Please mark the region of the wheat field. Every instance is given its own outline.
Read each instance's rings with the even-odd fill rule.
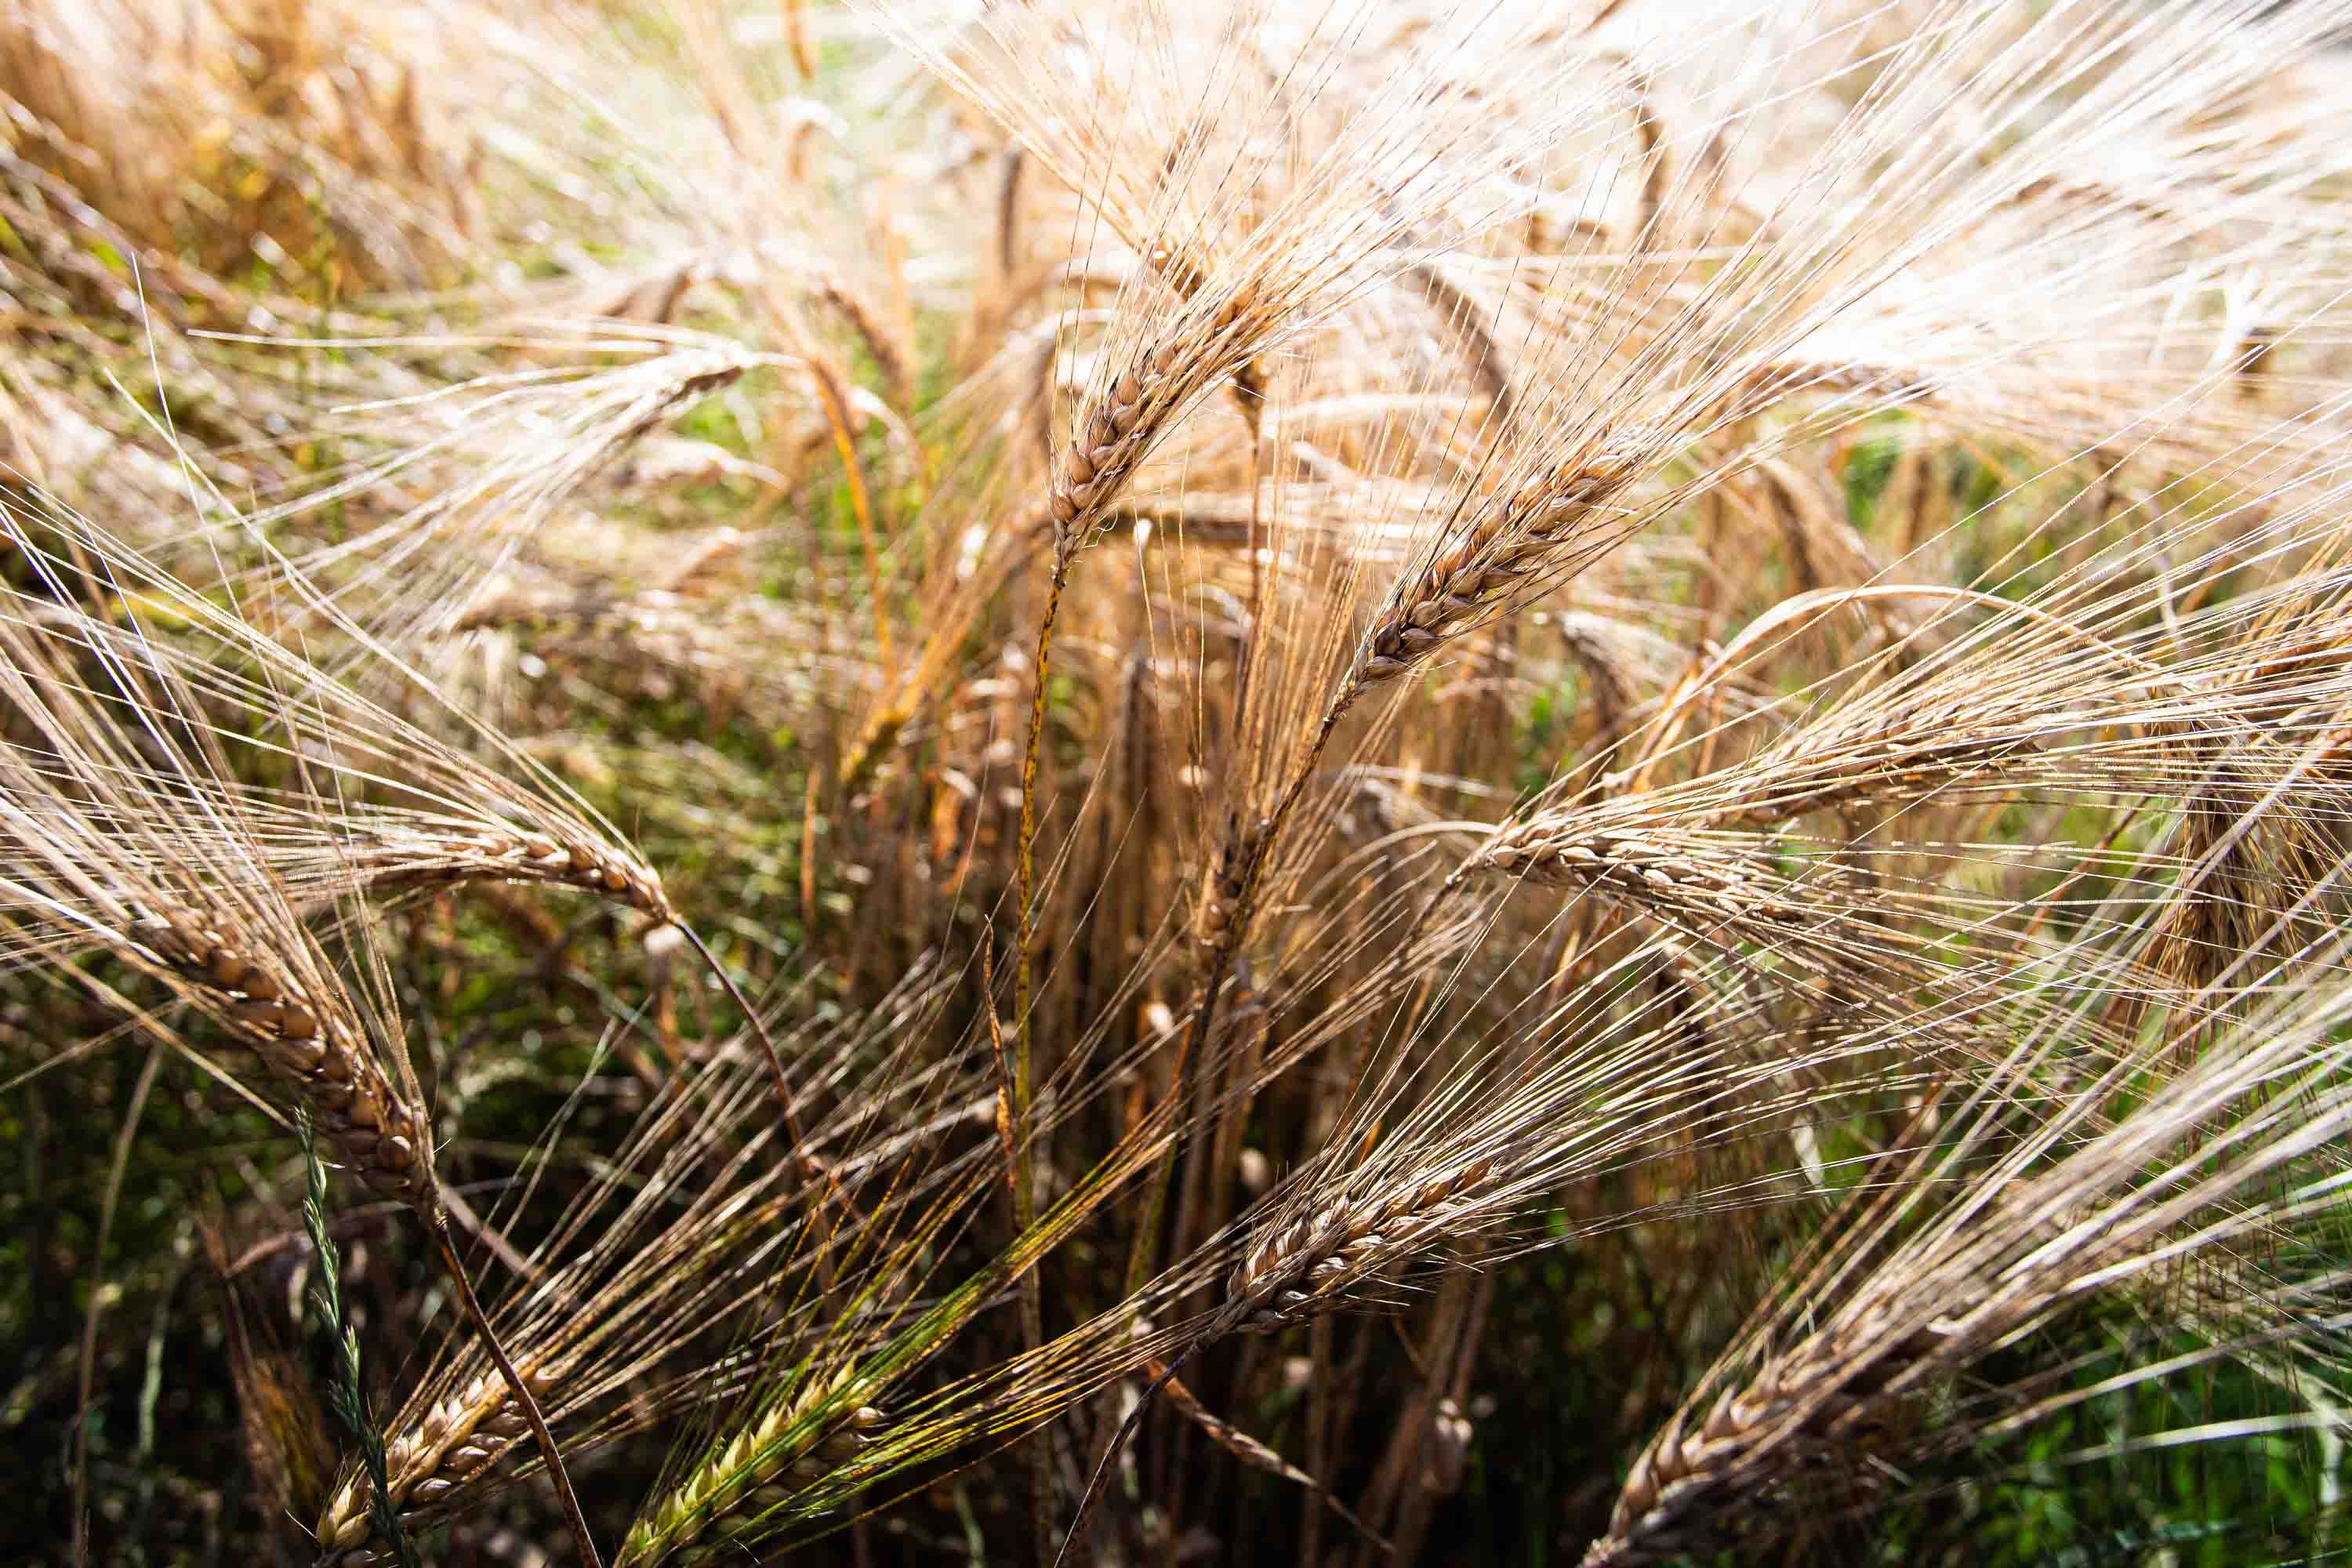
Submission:
[[[0,1562],[65,1565],[1475,1564],[2231,1568],[2345,1561],[2352,1531],[2352,0],[0,0]]]

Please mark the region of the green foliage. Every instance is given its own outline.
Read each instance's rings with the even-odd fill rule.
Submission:
[[[329,1405],[359,1452],[372,1488],[371,1514],[379,1539],[388,1544],[401,1568],[419,1568],[415,1549],[392,1503],[383,1435],[369,1411],[358,1331],[349,1319],[342,1294],[341,1258],[326,1219],[326,1174],[315,1147],[307,1112],[298,1116],[297,1131],[307,1171],[301,1217],[314,1253],[315,1275],[312,1301],[330,1345],[333,1369],[329,1384]]]

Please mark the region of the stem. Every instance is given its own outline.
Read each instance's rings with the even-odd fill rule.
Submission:
[[[1168,1100],[1172,1107],[1182,1108],[1192,1092],[1192,1065],[1213,1019],[1217,997],[1230,965],[1241,915],[1237,910],[1234,927],[1213,952],[1201,998],[1194,1007],[1180,1047]],[[1143,1213],[1131,1250],[1124,1293],[1131,1297],[1139,1291],[1150,1275],[1157,1255],[1157,1237],[1164,1217],[1166,1197],[1179,1140],[1171,1130],[1171,1139],[1155,1162]]]
[[[526,1380],[514,1366],[479,1304],[453,1239],[445,1214],[436,1206],[423,1215],[436,1245],[442,1261],[457,1290],[462,1311],[479,1337],[529,1425],[543,1456],[576,1545],[583,1568],[604,1568],[593,1539],[546,1419]]]
[[[1307,1419],[1307,1451],[1304,1469],[1319,1483],[1329,1468],[1328,1453],[1332,1321],[1327,1314],[1315,1317],[1309,1330],[1310,1367]],[[1302,1523],[1301,1563],[1311,1568],[1321,1556],[1322,1510],[1310,1509]]]
[[[160,1040],[152,1045],[138,1076],[115,1142],[92,1256],[91,1275],[83,1327],[72,1449],[72,1560],[78,1568],[88,1563],[90,1531],[88,1507],[89,1407],[92,1402],[99,1321],[104,1300],[102,1287],[104,1260],[136,1131],[166,1050]]]
[[[681,921],[674,926],[693,946],[748,1021],[765,1055],[778,1107],[796,1152],[803,1141],[793,1108],[793,1098],[782,1059],[763,1020],[736,982],[696,932]]]
[[[1035,790],[1048,699],[1051,647],[1070,565],[1070,552],[1057,547],[1038,634],[1032,706],[1027,727],[1021,778],[1021,812],[1018,833],[1016,886],[1015,1048],[1013,1076],[1016,1121],[1027,1118],[1031,1097],[1032,1024],[1034,848],[1036,830]],[[1015,1192],[1016,1213],[1024,1216],[1034,1199],[1025,1182]],[[1024,1145],[1024,1171],[1034,1157]]]
[[[1220,991],[1249,921],[1264,868],[1283,828],[1318,766],[1349,700],[1344,698],[1328,711],[1308,748],[1257,833],[1257,842],[1242,872],[1242,891],[1226,927],[1211,955],[1202,990],[1180,1047],[1171,1089],[1171,1103],[1181,1108],[1191,1095],[1193,1067],[1215,1016]],[[1172,1135],[1152,1175],[1144,1215],[1131,1253],[1126,1289],[1130,1296],[1139,1289],[1151,1270],[1178,1141]]]
[[[1026,1233],[1034,1224],[1035,1144],[1030,1125],[1033,1086],[1032,1029],[1034,909],[1034,858],[1036,820],[1034,796],[1048,698],[1051,647],[1072,553],[1057,546],[1038,633],[1033,698],[1023,762],[1016,894],[1015,1043],[1011,1075],[1011,1119],[1013,1127],[1014,1156],[1011,1175],[1015,1235]],[[1028,1447],[1032,1532],[1041,1559],[1050,1537],[1052,1483],[1048,1438],[1041,1432]],[[1042,1283],[1034,1268],[1024,1271],[1017,1283],[1022,1352],[1032,1353],[1043,1343]],[[985,1004],[993,1010],[992,993]]]
[[[878,550],[868,494],[848,426],[846,403],[830,365],[812,357],[811,363],[833,442],[844,465],[845,478],[860,537],[872,597],[878,648],[884,667],[890,667],[892,647],[886,599],[883,591]]]
[[[1110,1465],[1160,1392],[1171,1382],[1193,1355],[1217,1337],[1207,1333],[1188,1344],[1146,1388],[1137,1404],[1115,1431],[1093,1473],[1062,1546],[1054,1562],[1054,1568],[1059,1568],[1082,1535]]]
[[[1034,1186],[1025,1192],[1021,1137],[1016,1131],[1012,1078],[995,1004],[995,977],[990,937],[983,927],[980,955],[983,997],[999,1096],[999,1133],[1016,1238],[1033,1224]],[[1040,1552],[1050,1533],[1052,1489],[1049,1441],[1041,1431],[1034,1442],[1024,1445],[1033,1538]],[[1035,1268],[1024,1272],[1017,1282],[1019,1320],[1024,1354],[1034,1350],[1043,1341],[1041,1283]]]

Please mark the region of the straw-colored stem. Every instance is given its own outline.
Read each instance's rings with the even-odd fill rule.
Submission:
[[[424,1214],[445,1268],[456,1289],[462,1310],[483,1344],[539,1446],[584,1568],[602,1568],[602,1560],[556,1443],[528,1378],[513,1363],[479,1303],[442,1210],[437,1205]]]

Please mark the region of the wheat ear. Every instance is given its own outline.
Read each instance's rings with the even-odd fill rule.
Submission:
[[[1653,1439],[1629,1472],[1607,1533],[1587,1552],[1585,1568],[1630,1568],[1737,1540],[1760,1547],[1786,1531],[1789,1489],[1804,1476],[1851,1475],[1865,1495],[1902,1474],[1900,1460],[1934,1446],[1922,1396],[2018,1334],[2094,1294],[2233,1247],[2252,1233],[2277,1241],[2305,1218],[2341,1226],[2341,1178],[2326,1151],[2352,1122],[2352,1093],[2344,1087],[2343,996],[2288,982],[2262,1017],[2222,1036],[2194,1066],[2109,1122],[2104,1097],[2148,1068],[2147,1059],[2123,1064],[2061,1103],[1988,1168],[1968,1163],[1998,1131],[2034,1052],[1981,1085],[1948,1144],[1922,1150],[1911,1186],[1881,1198],[1825,1259],[1800,1276],[1707,1378],[1699,1398],[1714,1397],[1703,1421],[1695,1398]],[[1879,1260],[1895,1217],[1941,1196],[1945,1209]],[[2036,1405],[1994,1388],[1989,1397],[2014,1422],[2034,1418]],[[1759,1354],[1777,1327],[1804,1330],[1784,1352]],[[1847,1277],[1842,1302],[1819,1300],[1818,1282]],[[1957,1422],[1958,1436],[1991,1424],[1970,1415]],[[2290,1184],[2266,1200],[2262,1191],[2284,1176]]]
[[[615,1567],[672,1557],[689,1565],[715,1560],[730,1549],[732,1535],[751,1525],[756,1518],[737,1515],[738,1509],[762,1510],[786,1501],[792,1492],[784,1479],[810,1479],[823,1477],[856,1458],[867,1445],[866,1434],[882,1423],[881,1411],[857,1401],[866,1385],[845,1370],[830,1379],[816,1380],[736,1433],[710,1460],[662,1497],[660,1502],[626,1536]],[[714,1531],[730,1540],[705,1541]]]
[[[434,1405],[423,1419],[389,1436],[385,1446],[386,1490],[397,1517],[405,1527],[421,1522],[421,1513],[487,1474],[530,1429],[530,1422],[495,1369],[477,1377]],[[383,1549],[367,1543],[381,1532],[373,1509],[374,1485],[362,1477],[353,1477],[337,1490],[322,1518],[318,1538],[323,1563],[341,1568],[368,1568],[385,1560]],[[542,1399],[555,1389],[560,1373],[524,1362],[517,1371]]]
[[[1476,626],[1512,598],[1570,570],[1578,556],[1598,551],[1612,520],[1608,504],[1637,478],[1648,460],[1636,446],[1593,442],[1571,458],[1545,468],[1503,496],[1479,505],[1458,535],[1442,545],[1420,571],[1402,580],[1368,628],[1334,707],[1345,709],[1372,687],[1402,676],[1446,641]]]
[[[637,862],[583,843],[562,844],[551,837],[527,834],[451,832],[443,837],[419,831],[362,828],[362,841],[350,852],[350,864],[363,882],[394,889],[440,886],[482,880],[546,883],[612,899],[666,925],[676,918],[657,876]]]
[[[121,933],[122,943],[206,1002],[213,1016],[291,1089],[310,1111],[341,1160],[373,1190],[419,1206],[434,1201],[429,1141],[418,1116],[360,1039],[360,1028],[346,1005],[301,984],[291,968],[258,945],[236,939],[233,921],[205,920],[188,910],[160,905],[130,917]]]
[[[1273,1332],[1306,1321],[1336,1301],[1347,1289],[1444,1236],[1460,1217],[1458,1200],[1475,1194],[1498,1167],[1495,1156],[1483,1156],[1369,1196],[1335,1198],[1272,1229],[1251,1245],[1227,1281],[1226,1315],[1242,1332]]]
[[[1706,1549],[1725,1537],[1725,1523],[1747,1514],[1742,1494],[1766,1478],[1790,1478],[1832,1456],[1850,1462],[1897,1431],[1905,1399],[1934,1371],[1951,1331],[1935,1325],[1910,1326],[1908,1319],[1889,1310],[1822,1335],[1759,1372],[1743,1388],[1724,1396],[1695,1431],[1678,1415],[1645,1447],[1621,1489],[1607,1537],[1587,1551],[1583,1568],[1631,1568]]]

